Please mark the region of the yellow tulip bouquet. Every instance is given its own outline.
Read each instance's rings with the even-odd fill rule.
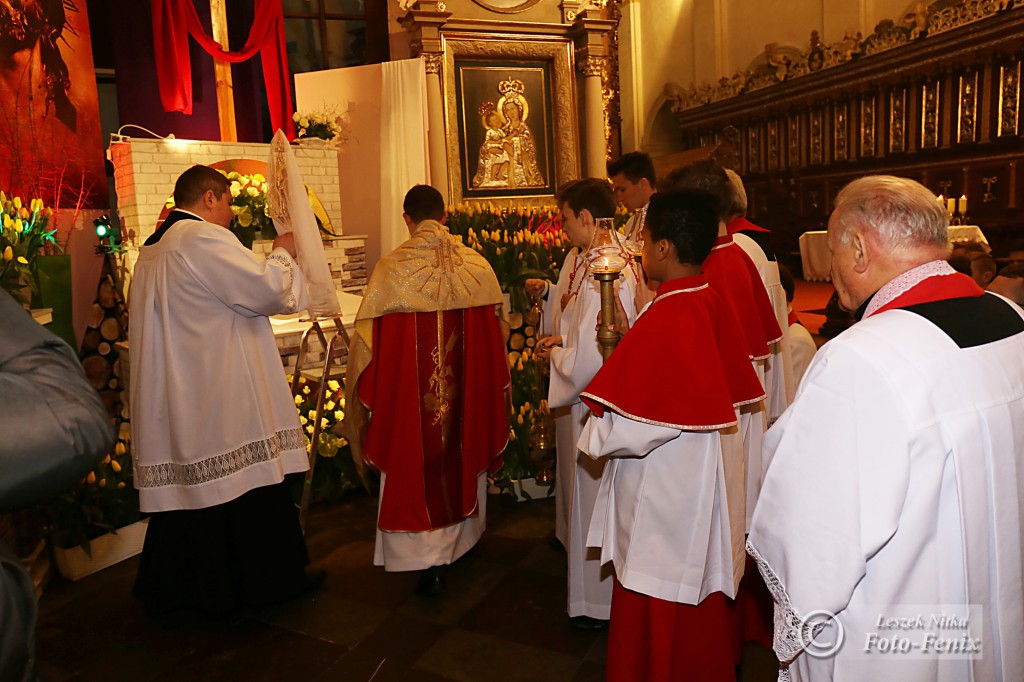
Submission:
[[[56,230],[49,227],[53,213],[52,209],[45,207],[41,199],[35,198],[26,202],[20,197],[7,197],[4,192],[0,191],[0,275],[0,285],[17,300],[27,306],[33,293],[37,288],[34,267],[35,258],[46,250],[59,250],[54,237]]]

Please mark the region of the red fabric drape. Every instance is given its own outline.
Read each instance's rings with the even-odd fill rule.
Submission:
[[[206,32],[191,0],[151,0],[153,20],[155,56],[160,94],[165,111],[177,111],[188,115],[192,113],[191,69],[188,40],[190,34],[206,52],[215,58],[234,63],[246,61],[259,52],[266,87],[272,127],[283,130],[289,139],[293,139],[295,134],[292,118],[293,104],[289,84],[282,4],[279,0],[255,0],[255,17],[247,40],[241,51],[235,52],[225,50]]]

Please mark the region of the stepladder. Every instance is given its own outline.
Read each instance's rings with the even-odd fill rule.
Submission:
[[[291,385],[293,398],[299,395],[302,387],[310,382],[316,386],[315,403],[315,413],[309,421],[312,425],[307,453],[309,464],[305,477],[299,508],[300,524],[304,532],[311,496],[313,479],[324,419],[326,398],[329,380],[344,381],[350,339],[340,316],[325,318],[314,318],[307,320],[312,324],[302,333]],[[314,334],[324,352],[322,362],[310,361],[310,341]]]

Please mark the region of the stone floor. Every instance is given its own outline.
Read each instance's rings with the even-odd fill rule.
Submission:
[[[315,506],[310,512],[308,541],[314,568],[326,568],[329,577],[317,594],[215,627],[186,622],[160,624],[147,619],[130,595],[138,558],[129,560],[73,583],[56,578],[41,597],[37,645],[42,682],[73,680],[134,681],[287,680],[516,682],[603,680],[607,634],[578,632],[569,627],[566,615],[565,553],[548,545],[553,533],[553,500],[518,503],[509,497],[490,497],[488,530],[477,547],[450,569],[447,596],[430,601],[413,596],[416,574],[388,573],[372,565],[376,500],[356,494],[340,504]],[[774,680],[773,657],[768,650],[750,646],[745,659],[743,682]]]

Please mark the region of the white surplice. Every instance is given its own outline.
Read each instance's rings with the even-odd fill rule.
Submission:
[[[603,471],[603,463],[582,456],[577,447],[577,440],[591,412],[578,397],[601,367],[603,362],[596,331],[601,305],[600,284],[589,275],[584,263],[578,269],[570,291],[566,281],[566,290],[572,295],[560,317],[559,330],[564,346],[552,348],[548,405],[560,413],[556,420],[556,506],[556,533],[559,510],[564,518],[563,543],[567,550],[569,562],[568,612],[570,617],[585,616],[601,619],[609,619],[613,583],[610,569],[602,570],[598,551],[586,548],[586,537]],[[637,280],[631,268],[626,268],[616,284],[616,291],[630,324],[636,319],[632,309]],[[577,264],[568,257],[559,278]]]
[[[792,377],[798,386],[817,350],[817,346],[810,332],[802,324],[794,323],[786,329],[786,339],[790,350]]]
[[[589,529],[588,546],[600,547],[601,563],[612,562],[618,579],[627,589],[667,601],[695,605],[717,590],[733,599],[744,566],[741,548],[737,567],[735,544],[742,548],[742,526],[737,524],[738,538],[731,532],[722,440],[719,431],[691,432],[635,421],[608,410],[603,417],[588,420],[578,444],[585,454],[607,462]]]
[[[646,215],[649,205],[649,201],[643,207],[633,212],[624,225],[623,232],[626,238],[638,242],[642,242],[642,232],[646,219]],[[657,292],[649,287],[645,281],[638,262],[636,266],[639,280],[635,291],[634,302],[634,308],[635,314],[639,314],[655,297]]]
[[[567,293],[571,278],[576,286],[576,279],[584,275],[585,264],[578,248],[572,247],[563,261],[557,282],[548,285],[543,304],[542,334],[546,336],[562,336],[561,325],[562,312],[561,303],[562,296]],[[571,482],[565,477],[556,476],[555,503],[556,507],[555,536],[563,546],[568,547],[568,533],[569,503],[571,499]],[[575,443],[572,438],[571,416],[566,408],[555,415],[556,437],[556,450],[575,447]],[[576,269],[575,280],[572,273]]]
[[[766,429],[782,414],[791,402],[796,385],[791,376],[791,360],[789,348],[784,334],[779,341],[769,345],[770,355],[765,361],[753,361],[754,368],[765,388],[766,400],[741,408],[739,429],[745,455],[746,496],[746,526],[748,531],[760,489],[763,469],[763,440]],[[732,235],[733,241],[741,247],[754,264],[764,286],[781,330],[785,330],[788,325],[788,304],[781,284],[777,262],[768,260],[762,248],[750,236],[737,232]]]
[[[793,376],[791,354],[787,340],[784,335],[780,341],[770,346],[771,354],[764,366],[764,381],[766,392],[766,414],[769,425],[775,422],[793,400],[798,382]],[[778,263],[768,259],[763,250],[753,239],[743,233],[737,232],[732,235],[733,239],[753,261],[767,292],[781,330],[787,330],[789,307],[784,289],[781,284]]]
[[[282,367],[268,316],[305,308],[305,287],[300,271],[287,252],[277,248],[265,259],[250,252],[225,228],[198,219],[177,221],[156,244],[141,247],[130,291],[130,390],[133,442],[134,479],[143,512],[204,508],[230,501],[252,489],[281,482],[286,474],[308,469],[305,439]]]
[[[771,458],[747,544],[776,599],[775,651],[782,662],[796,658],[781,679],[854,681],[897,680],[901,682],[1018,681],[1024,679],[1024,580],[1022,573],[1022,496],[1024,492],[1024,333],[981,346],[961,348],[933,323],[912,312],[896,309],[866,318],[819,350],[802,382],[793,405],[767,434],[765,443]],[[970,634],[982,640],[981,655],[970,661],[959,658],[882,653],[864,654],[870,636],[901,637],[920,647],[927,632],[948,633],[928,626],[931,616],[961,612],[965,603],[982,607],[970,624]],[[845,633],[845,644],[834,656],[816,657],[801,652],[800,620],[821,610],[835,614]],[[913,623],[908,629],[879,626],[880,617],[924,617],[925,628]],[[823,647],[836,638],[834,622],[814,638]],[[952,628],[947,636],[958,637],[965,631]]]

